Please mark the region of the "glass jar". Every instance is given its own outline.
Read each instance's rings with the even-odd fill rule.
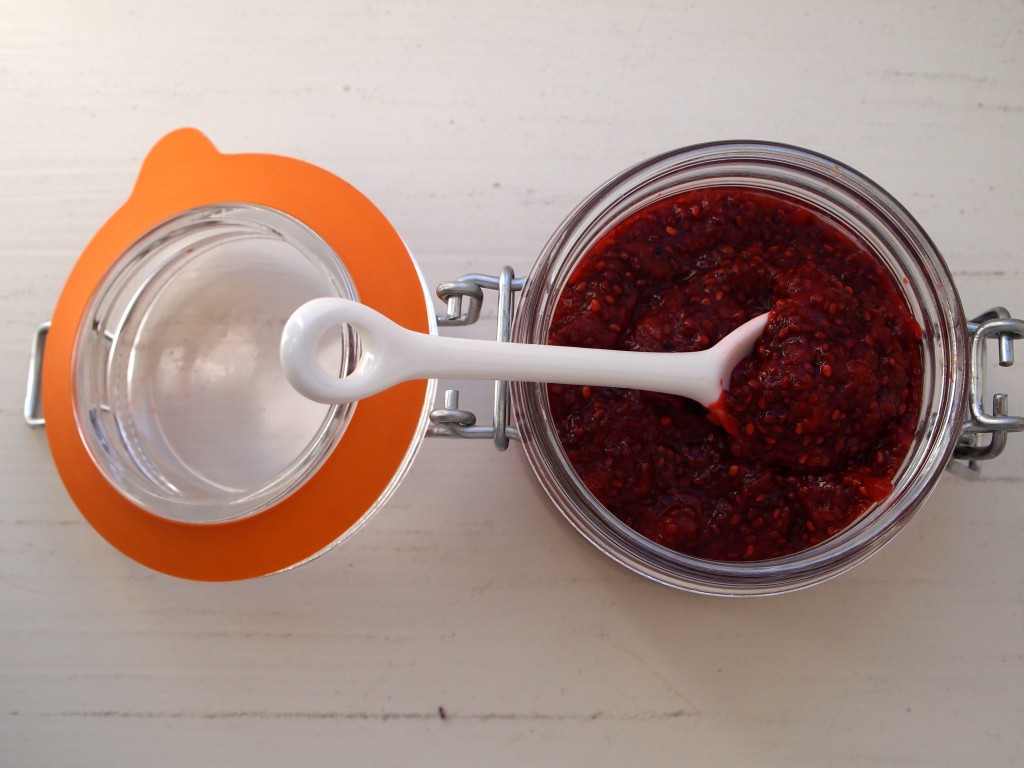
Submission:
[[[749,562],[724,562],[701,559],[670,550],[635,532],[604,507],[579,479],[562,449],[551,418],[546,385],[526,382],[513,383],[511,397],[516,423],[533,470],[550,499],[576,529],[604,553],[633,571],[667,585],[708,594],[749,595],[785,592],[818,583],[859,563],[889,541],[924,503],[957,446],[968,411],[968,326],[950,273],[932,242],[910,214],[881,188],[852,169],[826,157],[789,146],[756,142],[726,142],[706,144],[665,154],[630,168],[594,192],[565,220],[546,245],[529,276],[513,325],[512,341],[546,344],[555,307],[576,266],[600,238],[618,223],[652,203],[688,190],[711,187],[739,187],[786,195],[823,214],[865,242],[894,278],[923,333],[923,390],[916,433],[906,458],[893,480],[894,491],[847,528],[818,545],[783,558]]]

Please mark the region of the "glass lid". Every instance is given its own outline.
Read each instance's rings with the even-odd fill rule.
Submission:
[[[359,300],[413,331],[436,332],[426,287],[411,256],[389,222],[365,197],[339,178],[306,163],[273,155],[221,155],[198,131],[182,130],[163,138],[146,159],[133,195],[97,234],[75,266],[55,311],[43,363],[43,398],[47,432],[59,472],[80,510],[99,532],[127,555],[153,568],[184,577],[208,580],[245,578],[281,570],[308,560],[344,538],[383,504],[407,470],[425,432],[434,382],[412,382],[354,405],[322,405],[302,398],[286,381],[279,359],[281,331],[292,312],[309,299],[330,296]],[[343,377],[358,358],[358,343],[349,329],[341,326],[323,340],[318,356],[322,367]]]

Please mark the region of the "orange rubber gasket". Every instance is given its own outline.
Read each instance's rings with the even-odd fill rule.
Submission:
[[[418,443],[428,386],[426,381],[408,382],[359,403],[340,443],[316,473],[286,499],[258,514],[218,523],[192,524],[163,519],[133,504],[108,482],[90,457],[75,420],[74,345],[78,329],[94,291],[115,260],[143,233],[174,215],[199,206],[228,203],[251,203],[274,208],[299,220],[325,240],[346,266],[361,300],[411,331],[430,332],[430,309],[421,277],[401,238],[380,211],[351,185],[318,167],[291,158],[258,154],[227,155],[219,153],[204,135],[193,129],[182,129],[165,136],[147,156],[131,196],[93,238],[71,272],[55,310],[44,353],[42,391],[47,434],[56,467],[72,499],[88,522],[118,550],[150,568],[180,577],[210,581],[243,579],[280,571],[311,558],[336,542],[386,494],[412,446]]]

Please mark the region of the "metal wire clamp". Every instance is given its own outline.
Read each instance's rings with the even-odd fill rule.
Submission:
[[[1004,392],[992,395],[992,411],[986,411],[984,402],[988,340],[996,340],[998,345],[998,361],[1001,368],[1014,365],[1013,341],[1024,338],[1024,320],[1013,319],[1004,307],[996,307],[971,320],[967,325],[969,334],[968,383],[968,412],[953,458],[948,467],[953,473],[975,480],[980,476],[980,462],[997,457],[1005,448],[1008,432],[1024,431],[1024,417],[1008,416],[1008,396]]]
[[[483,300],[483,289],[496,290],[498,294],[497,342],[510,342],[514,304],[514,294],[525,287],[526,279],[515,277],[512,267],[506,265],[498,276],[471,274],[465,275],[454,281],[440,284],[435,292],[446,305],[446,313],[436,317],[438,327],[458,327],[471,325],[478,321]],[[444,407],[432,410],[429,415],[428,436],[455,437],[474,439],[491,439],[498,450],[506,450],[510,440],[520,440],[518,429],[509,424],[508,381],[495,381],[493,418],[491,426],[476,425],[476,414],[459,408],[459,390],[453,389],[445,390]]]

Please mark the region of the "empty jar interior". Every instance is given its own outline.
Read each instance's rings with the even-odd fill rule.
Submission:
[[[199,208],[172,217],[143,235],[114,264],[96,290],[77,334],[75,346],[75,416],[89,452],[102,473],[123,495],[152,514],[182,522],[209,523],[254,514],[288,496],[314,472],[339,441],[355,406],[320,405],[301,397],[286,381],[279,360],[280,333],[291,312],[310,299],[327,296],[358,299],[348,272],[330,247],[304,224],[278,211],[255,205],[227,204]],[[324,339],[318,358],[325,369],[345,375],[359,355],[354,339],[342,330]]]

